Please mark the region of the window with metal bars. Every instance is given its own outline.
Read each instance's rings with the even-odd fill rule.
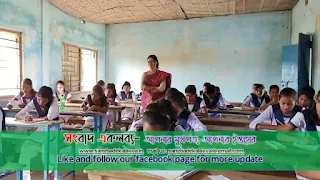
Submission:
[[[22,55],[21,32],[17,32],[10,30],[0,28],[0,84],[0,96],[9,96],[18,94],[20,92],[22,77]]]
[[[66,85],[66,89],[71,92],[80,91],[90,91],[96,83],[97,79],[97,51],[79,47],[74,45],[68,44],[64,44],[63,49],[64,53],[63,54],[62,69],[63,79]]]

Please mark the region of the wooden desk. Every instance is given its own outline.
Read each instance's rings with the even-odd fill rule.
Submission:
[[[261,112],[250,111],[240,110],[208,110],[209,113],[214,113],[227,114],[231,114],[246,115],[260,115]]]
[[[225,126],[239,127],[243,127],[248,128],[250,123],[251,122],[247,119],[242,119],[224,118],[212,118],[209,117],[205,118],[201,118],[200,121],[205,125]]]
[[[103,118],[105,115],[104,113],[96,112],[91,112],[93,111],[87,112],[82,111],[78,110],[80,111],[72,111],[60,112],[60,115],[76,116],[87,117],[93,117],[94,119],[94,129],[95,131],[98,130],[102,131],[102,124]]]
[[[11,118],[7,117],[5,120],[5,125],[8,127],[16,127],[35,128],[40,128],[45,130],[43,131],[49,131],[54,128],[56,131],[60,131],[60,122],[58,121],[48,121],[30,122],[26,122],[22,120],[16,120],[15,118]],[[45,144],[46,154],[43,156],[49,158],[49,142],[46,142]],[[47,170],[45,171],[44,172],[44,180],[47,180],[49,177],[49,171]],[[59,178],[59,171],[55,171],[54,174],[56,178]],[[49,164],[49,160],[46,160],[47,164],[45,165],[47,168],[48,170]],[[49,138],[49,134],[48,132],[48,137],[46,138]],[[59,146],[57,149],[59,150]],[[57,140],[59,141],[58,137]],[[58,142],[57,144],[59,144]]]
[[[252,172],[236,171],[202,171],[197,173],[189,178],[186,179],[189,180],[210,180],[208,176],[213,175],[223,175],[231,180],[291,180],[295,179],[295,174],[292,172],[285,172],[267,171],[263,172],[259,171]],[[132,171],[83,171],[88,174],[88,179],[91,180],[138,180],[136,179],[143,180],[159,180],[159,178],[150,177],[148,176],[139,174]]]

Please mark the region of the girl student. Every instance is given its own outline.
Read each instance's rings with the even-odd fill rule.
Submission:
[[[119,95],[118,97],[117,94],[115,86],[113,83],[108,83],[106,86],[105,91],[104,91],[107,101],[107,102],[109,105],[113,105],[117,106],[120,101]],[[107,112],[106,115],[107,115],[106,119],[107,117],[108,128],[113,129],[115,128],[116,121],[117,117],[114,117],[114,113],[112,112]]]
[[[122,90],[120,93],[120,98],[122,101],[133,102],[137,101],[137,98],[134,92],[135,91],[130,91],[131,89],[131,84],[127,81],[123,83]],[[126,107],[125,109],[121,111],[121,119],[124,120],[133,120],[135,115],[135,108],[131,107]]]
[[[104,93],[103,88],[99,85],[95,85],[92,90],[91,94],[88,94],[81,106],[82,107],[84,111],[94,111],[102,113],[106,113],[107,111],[108,105],[107,100]],[[84,129],[88,129],[92,128],[93,124],[93,120],[92,118],[88,118],[85,122],[84,126],[83,127]],[[105,116],[103,119],[102,126],[102,130],[105,131],[108,122]]]
[[[19,106],[20,108],[24,108],[33,98],[34,100],[34,98],[36,94],[36,90],[35,92],[32,86],[32,80],[27,78],[22,81],[22,91],[13,98],[12,101],[17,101],[19,102]],[[10,104],[12,103],[10,101],[7,106],[9,108],[7,109],[12,109],[14,107]]]
[[[39,90],[35,98],[32,99],[21,111],[17,113],[16,118],[18,120],[22,120],[30,122],[30,121],[34,121],[34,118],[43,118],[50,121],[55,120],[59,121],[59,110],[58,105],[57,98],[55,98],[53,92],[51,88],[46,86],[42,86]],[[39,137],[36,133],[29,138],[33,140],[27,140],[22,146],[20,151],[25,151],[29,153],[21,153],[20,156],[19,163],[23,164],[30,165],[30,159],[35,157],[43,150],[40,144],[41,144],[42,139],[39,139]],[[23,179],[30,180],[31,178],[30,171],[25,170],[23,173]],[[32,110],[36,110],[36,114],[32,116],[30,115]],[[56,151],[55,147],[50,147],[50,151],[54,152]],[[54,174],[50,173],[50,179],[53,179],[53,175]],[[50,159],[56,159],[51,157]],[[42,129],[37,129],[40,130]]]
[[[120,99],[118,95],[117,97],[117,94],[115,86],[113,83],[108,83],[105,88],[105,89],[104,93],[106,98],[107,98],[107,101],[109,105],[118,105]]]
[[[188,110],[188,107],[186,99],[183,93],[174,88],[169,88],[165,94],[165,99],[169,100],[172,104],[174,108],[178,115],[178,124],[187,131],[207,131],[207,129],[205,125],[200,121],[196,115]]]
[[[39,91],[33,99],[20,111],[16,114],[16,119],[20,120],[31,121],[32,121],[34,117],[39,118],[44,118],[48,120],[58,120],[59,118],[59,109],[57,101],[57,98],[54,97],[53,92],[51,88],[46,86],[42,86],[39,90]],[[36,112],[37,112],[35,116],[30,115],[32,110],[36,110]]]
[[[63,97],[66,99],[64,100],[70,103],[71,103],[71,95],[67,90],[66,92],[65,85],[64,81],[60,80],[58,81],[57,81],[56,85],[57,93],[56,91],[56,96],[59,102],[60,100],[60,98]]]
[[[195,85],[188,85],[185,89],[185,95],[187,102],[188,106],[188,110],[195,113],[196,115],[200,115],[206,117],[208,116],[208,112],[206,106],[205,101],[201,98],[197,96],[197,91]]]
[[[169,100],[161,99],[153,103],[148,105],[144,113],[143,117],[139,120],[134,122],[129,130],[130,131],[184,131],[184,130],[180,125],[176,125],[177,121],[177,113]]]

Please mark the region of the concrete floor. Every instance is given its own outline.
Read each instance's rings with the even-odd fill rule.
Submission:
[[[31,177],[32,180],[43,180],[43,173],[40,171],[35,171],[37,172],[32,172]],[[78,172],[76,172],[76,178],[74,179],[79,180],[88,180],[88,178],[87,174],[84,173],[80,171]],[[16,176],[14,175],[12,175],[10,176],[2,179],[5,180],[16,180]],[[63,178],[63,180],[71,180],[73,179],[69,176],[70,177]],[[65,174],[63,171],[61,174]]]

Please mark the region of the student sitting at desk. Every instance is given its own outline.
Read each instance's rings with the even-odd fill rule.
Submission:
[[[71,103],[72,102],[71,99],[71,94],[67,91],[66,91],[65,87],[65,83],[61,80],[59,81],[57,81],[56,86],[57,89],[56,96],[59,102],[61,100],[59,99],[63,97],[66,99],[64,100]]]
[[[117,106],[120,101],[120,97],[117,94],[115,86],[113,83],[108,83],[105,89],[105,94],[107,101],[107,102],[109,105],[113,105]],[[115,128],[115,124],[116,124],[115,120],[118,118],[114,117],[114,113],[112,112],[108,112],[106,113],[107,117],[107,120],[109,125],[108,128],[113,129]]]
[[[308,109],[310,106],[313,96],[309,95],[309,92],[307,90],[303,90],[299,92],[298,100],[297,105],[301,106],[303,110],[306,109]]]
[[[169,88],[165,94],[165,99],[169,100],[172,104],[177,113],[178,117],[178,124],[187,131],[207,131],[207,129],[205,125],[200,121],[196,115],[188,110],[187,103],[185,97],[181,92],[174,88]]]
[[[280,93],[280,95],[279,104],[277,104],[270,106],[264,111],[256,118],[250,123],[249,127],[252,129],[260,130],[264,129],[273,130],[277,130],[277,125],[281,125],[289,123],[289,121],[298,113],[296,112],[301,112],[302,108],[301,107],[296,105],[296,99],[295,101],[296,92],[294,89],[290,88],[284,88]],[[271,124],[261,124],[265,122],[269,123]]]
[[[44,86],[39,89],[39,91],[34,99],[27,104],[21,111],[17,113],[16,118],[18,120],[32,121],[34,117],[30,115],[32,110],[36,110],[37,114],[35,117],[44,118],[47,120],[59,120],[59,111],[57,99],[56,97],[55,99],[52,89],[49,87]],[[39,145],[39,143],[34,142],[35,140],[34,138],[32,142],[27,142],[22,145],[22,151],[24,150],[28,150],[28,153],[21,153],[19,163],[24,164],[30,164],[30,159],[34,158],[42,149]],[[26,180],[30,180],[31,178],[30,171],[28,170],[24,170],[23,173],[23,179]],[[50,175],[50,179],[53,179],[52,172]],[[53,146],[50,150],[54,150]],[[24,162],[27,161],[29,162]]]
[[[205,93],[206,95],[207,89],[211,84],[208,82],[207,82],[203,84],[203,88],[201,92],[200,90],[200,97],[202,97],[203,99],[204,95]]]
[[[37,94],[35,98],[34,98],[20,111],[16,114],[16,119],[19,120],[32,121],[34,117],[30,115],[32,110],[36,110],[37,113],[35,117],[44,118],[48,120],[58,120],[59,118],[59,110],[57,98],[54,97],[53,92],[51,88],[46,86],[42,86]]]
[[[108,104],[111,105],[118,105],[120,99],[118,95],[117,94],[115,86],[113,83],[108,83],[105,89],[105,92],[104,92],[107,99]]]
[[[97,85],[100,85],[103,89],[105,86],[105,82],[103,80],[99,80],[97,83]]]
[[[177,114],[170,101],[163,99],[161,99],[154,103],[148,105],[144,113],[143,117],[139,120],[134,122],[129,130],[130,131],[184,131],[184,130],[180,125],[176,125],[177,119]]]
[[[194,112],[196,115],[200,115],[206,117],[208,116],[208,112],[206,106],[206,105],[203,99],[197,96],[196,89],[197,88],[193,85],[188,85],[185,89],[185,95],[188,105],[188,109],[190,112]]]
[[[263,110],[265,110],[268,106],[276,104],[278,104],[279,100],[279,92],[280,90],[278,86],[276,85],[271,85],[269,89],[270,101],[262,106],[260,109]]]
[[[221,94],[216,92],[216,89],[214,85],[210,85],[207,89],[207,90],[203,97],[204,100],[207,108],[209,109],[213,109],[217,108],[222,109],[226,109],[226,104],[225,106],[224,100]]]
[[[12,99],[12,101],[18,101],[20,103],[19,106],[20,108],[24,108],[36,95],[36,90],[35,92],[32,86],[32,81],[29,79],[27,78],[22,81],[22,92],[21,92]],[[13,107],[9,102],[7,106],[9,108],[7,109],[12,109]]]
[[[320,131],[320,90],[315,98],[315,101],[316,103],[314,107],[310,109],[306,109],[301,112],[297,112],[297,114],[293,117],[289,123],[282,125],[278,126],[278,130],[288,131],[292,131],[296,129],[300,130],[301,131]]]
[[[128,81],[124,82],[124,83],[122,87],[122,91],[120,93],[120,97],[122,101],[125,101],[136,102],[137,100],[135,93],[132,91],[130,91],[131,87],[131,85]],[[123,110],[122,109],[121,115],[121,119],[128,120],[133,120],[134,118],[135,108],[129,107],[128,107]]]
[[[95,85],[92,90],[92,93],[87,95],[87,96],[82,105],[81,106],[83,109],[83,111],[96,111],[102,113],[106,113],[107,111],[108,105],[107,100],[104,93],[103,88],[99,85]],[[92,128],[93,124],[93,120],[92,118],[88,118],[85,122],[83,129],[85,129]],[[104,116],[102,124],[102,131],[105,131],[108,122],[106,118]]]
[[[253,94],[252,92],[245,100],[242,105],[242,109],[244,110],[253,111],[259,110],[266,104],[270,102],[270,98],[267,96],[263,96],[263,91],[264,93],[263,87],[265,87],[261,84],[258,84],[254,87],[256,88]]]

